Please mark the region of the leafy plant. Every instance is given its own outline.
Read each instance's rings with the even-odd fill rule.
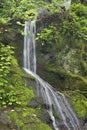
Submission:
[[[0,86],[6,86],[7,82],[8,83],[7,79],[8,75],[10,72],[10,68],[13,52],[14,54],[13,50],[13,47],[12,47],[8,45],[6,46],[1,43],[0,44]]]
[[[14,54],[13,47],[12,47],[8,45],[6,46],[1,43],[0,46],[0,107],[8,107],[13,106],[11,107],[18,106],[26,106],[33,97],[34,99],[34,94],[32,89],[28,89],[26,86],[25,79],[23,82],[22,76],[24,76],[23,72],[22,71],[19,67],[17,61],[14,57],[13,54]]]

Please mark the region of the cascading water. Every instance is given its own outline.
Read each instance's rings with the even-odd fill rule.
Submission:
[[[43,100],[44,104],[45,104],[49,107],[48,108],[47,110],[49,114],[52,121],[53,128],[56,130],[61,130],[61,129],[63,130],[65,129],[68,130],[81,130],[80,126],[79,121],[71,107],[66,98],[63,94],[57,91],[55,91],[51,85],[39,77],[36,73],[36,61],[35,44],[35,36],[36,30],[35,21],[26,21],[25,23],[25,27],[24,31],[25,35],[24,40],[24,69],[26,72],[26,73],[30,74],[35,77],[37,84],[37,96],[41,96]],[[54,118],[53,112],[54,110],[57,115],[59,119],[58,120]],[[64,129],[60,127],[61,125],[64,126]]]
[[[30,22],[32,21],[25,21],[25,25],[24,34],[25,34],[24,41],[24,68],[28,68],[27,69],[32,71],[32,72],[36,73],[36,60],[35,45],[35,36],[36,30],[35,21]]]

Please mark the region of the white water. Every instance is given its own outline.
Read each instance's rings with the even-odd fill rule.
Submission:
[[[35,45],[35,36],[36,30],[35,21],[30,22],[32,21],[25,21],[25,25],[24,34],[25,34],[24,41],[24,68],[28,68],[26,69],[33,71],[35,74],[36,72],[36,60]]]
[[[54,129],[57,130],[61,130],[60,126],[61,124],[65,126],[66,129],[67,127],[67,130],[81,130],[80,125],[78,119],[75,114],[67,100],[65,96],[61,93],[57,91],[55,91],[51,85],[39,77],[36,73],[36,61],[35,44],[35,36],[36,30],[35,21],[26,21],[25,23],[25,27],[24,31],[25,35],[24,40],[24,69],[26,73],[30,74],[35,77],[37,84],[38,82],[37,89],[37,95],[38,97],[42,97],[44,104],[48,106],[48,108],[47,110],[53,123],[52,124]],[[59,121],[55,119],[54,114],[53,116],[53,111],[55,111],[55,112],[58,116],[59,117]]]
[[[70,6],[71,2],[71,0],[66,0],[66,3],[64,5],[66,10],[68,10]]]

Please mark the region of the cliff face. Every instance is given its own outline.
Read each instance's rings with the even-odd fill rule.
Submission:
[[[54,14],[50,16],[47,16],[43,18],[41,23],[38,23],[42,25],[42,28],[37,28],[38,32],[37,35],[37,71],[40,76],[47,81],[58,90],[63,91],[65,91],[66,96],[68,96],[72,103],[79,116],[82,118],[85,118],[87,110],[87,101],[86,103],[87,97],[87,83],[86,79],[87,71],[86,73],[87,62],[86,57],[87,53],[86,48],[86,39],[85,35],[86,31],[85,29],[84,36],[81,33],[83,29],[81,28],[85,28],[81,22],[82,20],[86,18],[85,12],[83,10],[79,15],[79,10],[84,6],[79,4],[79,6],[78,7],[72,6],[72,11],[75,11],[75,14],[70,12],[65,12]],[[81,13],[82,15],[83,17],[81,18]],[[83,108],[83,112],[82,110]]]
[[[86,20],[87,16],[87,6],[80,4],[75,4],[75,3],[71,6],[70,10],[66,11],[62,9],[58,11],[58,7],[53,3],[51,9],[42,9],[41,15],[37,21],[36,47],[37,59],[37,72],[40,76],[51,84],[55,89],[60,91],[64,93],[69,99],[80,118],[84,120],[86,116],[87,110],[87,37],[86,39],[87,31],[86,24],[87,24]],[[13,60],[11,59],[10,69],[9,73],[6,77],[2,78],[7,80],[0,81],[0,89],[5,91],[0,91],[2,95],[0,98],[0,104],[1,102],[0,109],[1,110],[0,117],[0,124],[1,130],[7,130],[14,129],[19,130],[23,127],[24,130],[30,127],[32,128],[28,130],[36,128],[35,130],[51,130],[51,123],[50,119],[45,110],[44,104],[41,104],[41,101],[38,101],[35,96],[32,89],[27,89],[26,79],[28,81],[29,86],[33,86],[32,83],[34,79],[25,74],[22,70],[23,62],[23,48],[24,36],[23,31],[24,25],[24,21],[30,19],[32,20],[31,16],[35,14],[33,11],[29,12],[21,6],[22,12],[17,6],[16,15],[14,13],[14,9],[10,10],[13,12],[7,12],[6,17],[9,15],[10,19],[6,19],[4,15],[0,21],[0,40],[5,46],[9,45],[14,47],[14,55]],[[2,60],[0,59],[0,66],[3,68],[1,64],[4,62],[3,57]],[[33,103],[29,106],[30,99]],[[0,57],[1,59],[2,53],[0,49]],[[30,7],[28,3],[25,8]],[[24,89],[25,94],[21,91]],[[5,81],[9,81],[6,84]],[[26,122],[28,118],[29,122]],[[10,63],[5,60],[8,64]],[[48,3],[51,2],[47,0]],[[53,10],[56,8],[55,12]],[[3,52],[6,54],[8,52]],[[5,96],[6,92],[8,94]],[[29,95],[26,97],[27,93]],[[19,102],[19,98],[20,100],[22,102]],[[26,104],[23,103],[26,101]],[[41,114],[44,113],[44,116]],[[86,126],[83,128],[86,129]],[[45,124],[49,124],[49,126]],[[1,72],[0,75],[1,77]],[[21,92],[21,97],[20,95]],[[4,70],[5,73],[5,69]]]

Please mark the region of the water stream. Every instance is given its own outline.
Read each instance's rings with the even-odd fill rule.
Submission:
[[[56,130],[77,130],[81,130],[79,121],[76,115],[68,102],[68,101],[64,95],[58,91],[55,91],[53,87],[48,83],[41,78],[36,73],[36,57],[35,44],[35,40],[36,28],[35,21],[26,21],[25,23],[25,27],[24,31],[25,35],[24,40],[24,69],[26,73],[30,74],[34,77],[35,77],[37,84],[37,96],[39,97],[41,96],[43,100],[44,104],[48,106],[47,112],[48,112],[52,121],[53,128]],[[55,119],[55,118],[53,114],[54,110],[57,115],[59,119]],[[63,129],[60,127],[61,125],[65,128]]]

